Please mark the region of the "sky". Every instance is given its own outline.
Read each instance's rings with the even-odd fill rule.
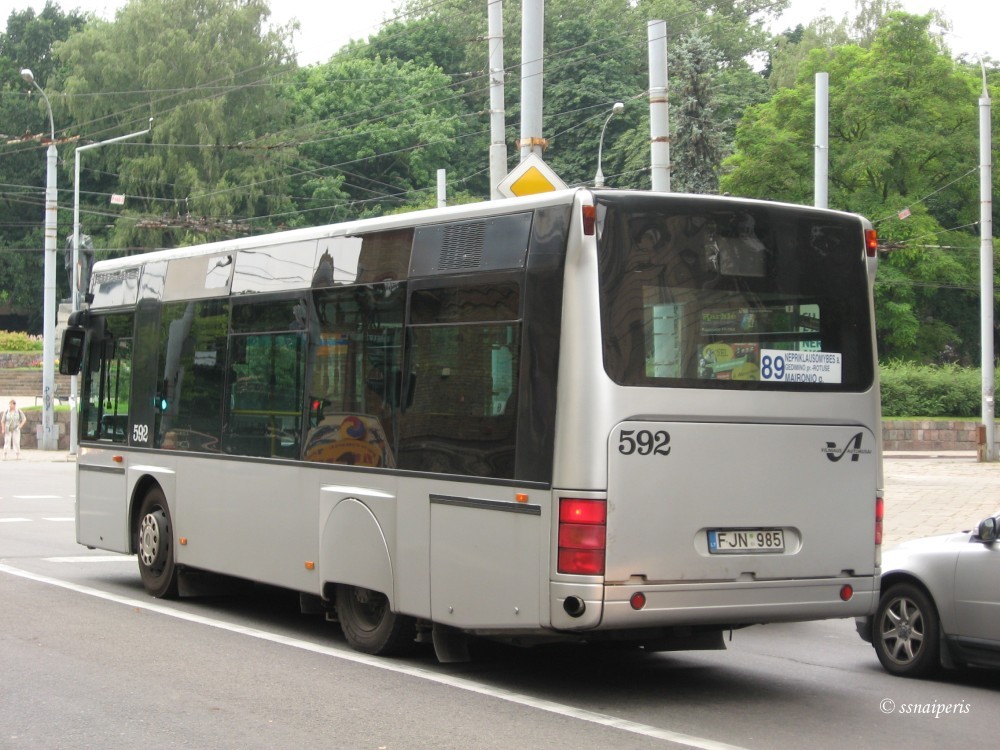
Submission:
[[[294,18],[300,22],[301,28],[293,38],[299,64],[308,65],[326,61],[337,50],[352,39],[364,39],[376,32],[382,22],[395,16],[398,0],[271,0],[273,22],[281,26]],[[1000,12],[990,0],[901,0],[904,10],[922,14],[935,7],[941,9],[954,26],[947,43],[954,53],[967,53],[973,56],[987,55],[1000,60],[1000,36],[997,32]],[[838,20],[855,12],[855,0],[792,0],[790,8],[773,28],[777,31],[803,24],[820,15],[829,15]],[[78,8],[111,20],[118,8],[126,4],[124,0],[55,0],[65,10]],[[32,7],[38,12],[44,7],[44,0],[0,0],[0,23],[5,24],[11,11]],[[470,4],[479,2],[486,14],[487,0],[467,0]],[[518,2],[522,0],[504,0],[508,2]]]

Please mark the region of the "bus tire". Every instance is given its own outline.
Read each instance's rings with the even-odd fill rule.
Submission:
[[[157,486],[150,489],[146,494],[141,504],[135,535],[135,547],[137,554],[141,579],[144,587],[149,594],[157,598],[172,599],[178,597],[178,572],[174,557],[173,542],[173,530],[169,510],[162,489]]]
[[[341,628],[347,642],[353,649],[365,653],[384,656],[399,655],[410,652],[415,644],[416,631],[414,618],[391,612],[387,597],[383,594],[360,587],[341,584],[336,588],[336,609]]]

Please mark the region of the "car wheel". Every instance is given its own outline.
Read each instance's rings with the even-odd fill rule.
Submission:
[[[888,672],[897,676],[918,677],[929,675],[940,667],[939,648],[940,623],[933,602],[921,588],[909,583],[899,583],[891,586],[882,594],[876,612],[873,631],[873,642],[879,661]]]

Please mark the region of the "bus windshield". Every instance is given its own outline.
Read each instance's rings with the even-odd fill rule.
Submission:
[[[604,194],[598,200],[600,287],[604,367],[617,384],[630,386],[863,392],[873,386],[874,372],[863,225],[860,217],[794,206],[682,196],[663,197]]]

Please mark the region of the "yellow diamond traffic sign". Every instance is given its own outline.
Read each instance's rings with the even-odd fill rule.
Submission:
[[[537,154],[530,154],[502,180],[498,186],[498,190],[506,197],[519,197],[558,190],[565,189],[566,185],[546,163]]]

